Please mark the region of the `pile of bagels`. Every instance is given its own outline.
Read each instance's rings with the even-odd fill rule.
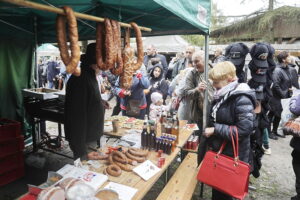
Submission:
[[[103,71],[110,70],[115,75],[120,76],[120,87],[127,90],[131,87],[133,75],[141,66],[143,62],[143,53],[142,34],[137,24],[133,22],[129,23],[135,32],[137,47],[137,58],[135,58],[134,49],[130,45],[130,32],[129,28],[125,28],[124,47],[122,50],[121,39],[121,30],[119,22],[111,19],[105,18],[104,23],[98,23],[96,30],[96,63],[99,69]],[[81,72],[80,68],[78,64],[80,60],[80,48],[78,42],[78,31],[77,22],[73,9],[65,5],[63,8],[65,15],[58,15],[56,21],[56,29],[58,45],[60,52],[61,58],[66,67],[66,72],[75,76],[80,76]],[[68,24],[68,36],[70,43],[71,56],[69,53],[69,49],[67,43],[67,39],[66,24]]]

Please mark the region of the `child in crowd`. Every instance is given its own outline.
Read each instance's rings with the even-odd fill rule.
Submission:
[[[157,92],[153,92],[151,95],[151,100],[152,102],[150,106],[149,119],[152,120],[156,120],[157,116],[161,116],[161,115],[164,111],[168,111],[170,106],[168,105],[163,105],[163,95],[161,93]]]

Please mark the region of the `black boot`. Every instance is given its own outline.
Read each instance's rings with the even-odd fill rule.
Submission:
[[[275,136],[273,132],[270,132],[269,134],[269,138],[274,140],[278,140],[278,137],[276,135]]]
[[[277,130],[275,133],[274,131],[274,135],[278,137],[285,138],[285,135],[278,134]]]
[[[291,200],[300,200],[300,197],[297,195],[293,197],[291,197]]]

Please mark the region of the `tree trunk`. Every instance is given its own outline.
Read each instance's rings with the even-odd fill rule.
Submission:
[[[271,11],[273,10],[274,6],[274,0],[269,0],[269,6],[268,10]]]

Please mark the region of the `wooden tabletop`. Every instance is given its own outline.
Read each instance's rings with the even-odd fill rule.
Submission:
[[[186,120],[180,120],[179,125],[180,125],[179,138],[179,142],[176,146],[182,148],[190,136],[192,135],[193,131],[192,129],[185,128],[186,122]],[[121,137],[125,135],[126,135],[127,131],[131,129],[124,128],[120,128],[117,132],[109,131],[111,132],[104,132],[104,134],[109,136],[116,137]]]
[[[143,198],[152,187],[159,178],[166,170],[176,157],[179,152],[193,132],[193,130],[184,128],[181,125],[179,136],[179,142],[177,146],[174,151],[169,155],[163,154],[165,157],[165,164],[164,164],[159,172],[147,181],[145,181],[139,176],[133,172],[127,172],[123,170],[121,175],[119,177],[115,177],[108,175],[109,178],[107,182],[103,184],[101,188],[103,188],[111,181],[128,186],[138,189],[138,190],[134,197],[133,196],[133,200],[138,200]],[[158,160],[157,153],[158,152],[151,151],[148,155],[147,159],[151,161],[155,164],[157,165]],[[107,166],[107,161],[99,161],[103,164],[100,168],[96,169],[91,170],[99,173],[103,173],[105,169]],[[126,129],[121,130],[117,133],[111,133],[111,135],[116,136],[126,134],[125,131]]]
[[[134,197],[133,196],[132,200],[139,200],[143,198],[156,182],[159,178],[166,170],[171,163],[173,162],[180,150],[179,148],[175,148],[174,152],[173,152],[169,155],[164,155],[166,159],[164,164],[159,172],[152,177],[147,181],[144,180],[139,176],[133,172],[127,172],[123,170],[122,169],[122,173],[119,177],[115,177],[108,175],[109,178],[107,182],[103,184],[101,188],[104,188],[109,182],[110,181],[114,182],[128,186],[135,188],[138,190]],[[157,164],[158,160],[157,153],[152,151],[148,155],[147,159],[151,161],[155,164]],[[104,170],[107,166],[105,165],[100,168],[100,171],[104,171]]]

